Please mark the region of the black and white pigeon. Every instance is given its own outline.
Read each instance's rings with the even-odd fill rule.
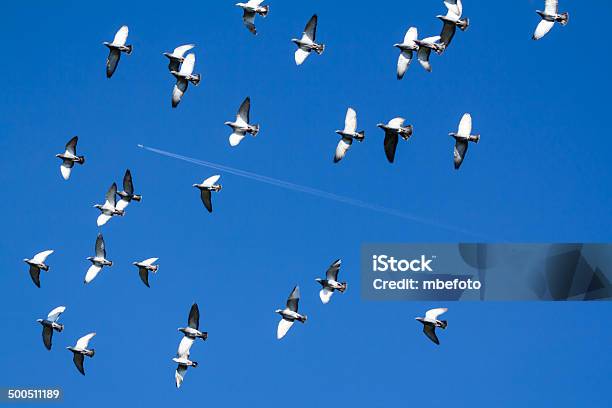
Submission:
[[[123,209],[117,208],[116,193],[117,195],[117,187],[116,183],[113,183],[107,192],[105,196],[105,202],[103,205],[97,204],[93,206],[102,212],[97,219],[97,226],[99,227],[105,225],[112,217],[117,216],[123,216],[125,213]]]
[[[533,40],[538,40],[545,36],[552,28],[555,22],[559,23],[564,27],[569,21],[569,13],[565,12],[559,14],[558,7],[558,0],[545,0],[545,10],[543,11],[538,10],[535,12],[541,16],[541,20],[537,26],[532,37]]]
[[[109,48],[109,53],[106,64],[106,74],[107,78],[111,78],[115,71],[119,62],[122,51],[128,55],[130,55],[133,49],[132,45],[126,45],[126,43],[129,31],[128,26],[124,25],[117,31],[113,40],[111,43],[107,42],[102,43]]]
[[[345,155],[351,146],[354,139],[361,142],[365,139],[365,131],[357,131],[357,119],[355,110],[353,108],[349,107],[346,112],[344,129],[334,131],[342,137],[338,143],[335,152],[334,159],[334,163],[338,163]]]
[[[143,261],[137,262],[133,262],[133,265],[137,266],[138,268],[140,278],[144,284],[150,288],[148,280],[149,275],[149,271],[153,273],[157,273],[158,265],[153,264],[160,258],[150,258]]]
[[[45,347],[50,351],[52,346],[52,341],[53,331],[61,332],[64,328],[64,325],[59,323],[58,322],[60,315],[65,311],[66,307],[64,306],[59,306],[50,311],[46,319],[36,319],[43,327],[42,336]]]
[[[178,354],[181,355],[188,351],[194,341],[199,338],[204,341],[208,338],[208,333],[200,331],[199,328],[200,313],[197,303],[194,303],[191,308],[189,314],[188,319],[188,323],[187,327],[182,328],[178,328],[178,331],[183,332],[184,336],[179,345]]]
[[[315,13],[308,22],[300,39],[292,39],[291,41],[296,44],[298,48],[295,52],[295,62],[298,66],[302,64],[311,53],[313,50],[320,56],[324,51],[326,45],[316,43],[316,34],[318,19],[317,15]]]
[[[395,44],[393,46],[400,49],[400,54],[398,58],[397,67],[397,79],[400,80],[402,79],[410,64],[413,58],[413,54],[419,50],[419,47],[415,41],[417,40],[418,36],[418,31],[416,27],[410,27],[405,34],[403,42]]]
[[[180,388],[183,382],[188,368],[191,367],[196,368],[199,364],[195,361],[190,360],[190,350],[191,345],[190,344],[186,351],[182,354],[178,353],[176,357],[172,359],[177,365],[175,372],[175,383],[177,388]]]
[[[60,167],[61,174],[64,180],[68,180],[71,174],[72,169],[75,163],[82,165],[85,161],[85,156],[77,156],[76,151],[78,140],[78,136],[75,136],[69,140],[65,147],[65,152],[60,154],[55,155],[63,161]]]
[[[444,330],[447,326],[447,320],[438,320],[438,316],[444,313],[449,309],[445,308],[436,308],[427,311],[424,318],[422,317],[416,317],[415,319],[423,324],[423,331],[428,338],[433,342],[438,345],[440,344],[437,336],[434,330],[438,327]]]
[[[49,266],[45,262],[48,256],[54,252],[53,250],[46,250],[36,254],[32,259],[24,259],[24,262],[29,265],[29,273],[33,282],[36,286],[40,288],[40,270],[49,271]]]
[[[454,165],[455,169],[459,169],[464,159],[468,149],[468,142],[479,143],[480,135],[471,135],[472,127],[472,118],[469,113],[465,113],[462,118],[459,124],[458,131],[449,133],[449,135],[455,139],[454,154]]]
[[[91,358],[95,355],[95,349],[88,349],[88,345],[90,341],[96,334],[95,332],[86,335],[78,339],[75,346],[69,346],[66,348],[73,353],[73,361],[76,367],[81,374],[85,376],[84,365],[84,356]]]
[[[176,108],[182,99],[183,96],[187,89],[190,82],[196,86],[200,83],[201,78],[200,74],[192,74],[195,66],[195,54],[191,53],[184,58],[184,60],[180,66],[179,71],[171,71],[171,74],[175,76],[176,80],[172,93],[172,107]]]
[[[224,123],[232,129],[232,133],[229,138],[229,142],[232,147],[236,146],[243,140],[247,133],[252,135],[254,138],[259,132],[260,128],[259,124],[250,124],[250,106],[251,104],[250,97],[246,97],[241,104],[237,113],[236,120],[235,122],[228,121]]]
[[[266,17],[269,11],[269,5],[260,5],[265,0],[250,0],[246,3],[237,3],[236,6],[240,7],[243,11],[243,23],[253,35],[257,34],[256,26],[255,26],[254,22],[256,14],[258,14],[263,17]]]
[[[417,54],[417,57],[421,65],[427,72],[431,72],[432,68],[429,60],[430,56],[432,50],[439,54],[443,53],[444,46],[441,42],[441,36],[431,36],[433,37],[428,37],[421,40],[413,40],[419,47]]]
[[[389,162],[393,164],[399,137],[400,135],[403,140],[408,140],[413,134],[413,125],[404,126],[405,118],[398,117],[391,120],[386,124],[378,124],[377,126],[385,131],[384,148],[386,156]]]
[[[469,26],[469,18],[461,18],[463,9],[461,0],[443,0],[448,10],[445,16],[440,15],[435,16],[443,22],[443,27],[440,36],[441,37],[440,42],[443,46],[444,50],[449,46],[455,34],[457,26],[464,32]]]
[[[200,192],[201,199],[206,209],[211,213],[213,209],[211,198],[213,190],[215,192],[219,192],[222,188],[222,184],[214,184],[220,179],[220,175],[214,175],[204,180],[201,184],[193,184],[193,187],[199,188]]]
[[[141,195],[137,195],[134,193],[134,189],[131,172],[128,168],[124,174],[123,181],[123,190],[116,193],[121,198],[116,206],[117,211],[124,211],[129,204],[132,200],[139,202],[141,201],[142,197]]]
[[[277,339],[282,339],[286,334],[296,320],[305,323],[307,319],[307,315],[302,315],[298,313],[298,306],[300,295],[299,286],[295,286],[287,300],[285,309],[277,309],[274,313],[280,314],[282,318],[279,323],[277,329]]]
[[[113,262],[106,259],[106,252],[104,239],[102,234],[99,233],[96,240],[95,249],[95,256],[86,258],[88,260],[92,263],[87,272],[84,280],[85,284],[90,283],[98,274],[104,266],[112,266]]]
[[[168,69],[171,73],[173,71],[178,72],[180,68],[180,64],[184,62],[184,57],[185,53],[189,51],[195,47],[195,44],[186,44],[177,47],[170,53],[166,52],[162,54],[169,59]]]
[[[317,278],[316,280],[322,287],[319,293],[320,298],[323,304],[327,304],[330,300],[333,293],[337,290],[343,294],[347,288],[347,282],[338,282],[338,275],[341,265],[341,261],[342,260],[338,259],[330,265],[326,272],[326,279]]]

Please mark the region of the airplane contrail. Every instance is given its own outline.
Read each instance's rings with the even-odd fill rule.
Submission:
[[[318,189],[270,177],[224,165],[185,156],[159,149],[138,144],[139,148],[168,157],[210,168],[282,188],[308,194],[365,209],[428,225],[434,226],[443,229],[466,234],[473,236],[478,236],[478,234],[453,226],[441,223],[397,210],[344,196]]]

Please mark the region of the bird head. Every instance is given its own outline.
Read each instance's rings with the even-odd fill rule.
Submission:
[[[282,310],[281,309],[277,309],[276,311],[275,309],[275,313],[280,314],[282,314]]]
[[[86,260],[93,261],[94,257],[90,257],[92,256],[88,257],[87,256]]]
[[[378,128],[383,128],[383,130],[386,126],[385,124],[381,123],[380,123],[376,125]]]
[[[43,320],[44,319],[37,319],[36,321],[42,324]]]
[[[102,205],[98,204],[95,204],[93,207],[93,208],[102,209]]]

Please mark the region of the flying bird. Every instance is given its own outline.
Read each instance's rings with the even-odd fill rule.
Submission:
[[[178,71],[171,71],[171,74],[175,76],[176,80],[176,83],[173,88],[172,95],[172,107],[176,109],[188,87],[189,81],[196,86],[200,83],[201,78],[200,74],[193,74],[195,63],[195,54],[189,53],[185,58]]]
[[[256,35],[257,31],[254,22],[256,14],[266,17],[269,11],[269,5],[260,5],[265,0],[250,0],[246,3],[238,3],[235,5],[243,9],[243,22],[244,24],[252,34]]]
[[[413,134],[413,125],[403,126],[405,119],[400,117],[398,117],[391,120],[386,124],[378,124],[377,126],[385,131],[384,148],[386,156],[389,162],[393,164],[398,141],[400,135],[404,140],[408,140]]]
[[[323,304],[327,304],[330,300],[335,290],[337,290],[343,294],[347,288],[347,282],[338,282],[338,275],[341,265],[341,261],[342,260],[338,259],[330,265],[326,272],[326,279],[317,278],[316,280],[322,287],[319,293],[320,298]]]
[[[212,191],[217,192],[221,190],[222,186],[219,184],[215,184],[219,179],[221,175],[213,175],[205,180],[200,184],[193,184],[193,187],[197,187],[200,191],[201,199],[205,207],[211,214],[213,210],[211,198],[212,194]]]
[[[189,313],[188,320],[188,326],[184,328],[178,328],[178,331],[182,332],[184,335],[179,345],[178,354],[179,356],[189,352],[190,347],[195,340],[199,338],[205,341],[208,336],[208,332],[203,332],[199,330],[199,322],[200,316],[198,304],[194,303],[191,308]]]
[[[282,318],[279,323],[277,329],[277,339],[282,339],[286,334],[296,320],[305,323],[307,319],[307,315],[302,315],[298,313],[298,305],[300,296],[299,287],[295,286],[287,300],[285,309],[277,309],[274,313],[280,314]]]
[[[356,113],[353,108],[349,107],[346,112],[344,129],[334,131],[342,137],[337,145],[334,157],[334,163],[338,163],[343,158],[350,147],[354,139],[361,142],[365,139],[365,131],[356,131],[357,127],[357,122]]]
[[[443,46],[444,51],[449,46],[455,34],[457,26],[463,31],[467,30],[469,23],[469,19],[467,18],[461,19],[463,9],[461,0],[445,0],[444,3],[448,10],[445,16],[440,15],[435,16],[443,22],[443,26],[440,37],[441,37],[440,42]]]
[[[99,233],[96,240],[95,249],[95,256],[86,258],[88,260],[92,263],[87,272],[84,280],[85,284],[90,283],[98,274],[104,266],[112,266],[113,262],[106,259],[106,252],[104,239],[102,234]]]
[[[123,181],[123,191],[117,192],[117,196],[122,197],[116,206],[117,211],[124,211],[129,204],[132,200],[140,202],[143,196],[134,194],[134,189],[131,172],[128,168],[124,174]]]
[[[459,169],[464,159],[468,149],[468,143],[471,142],[478,143],[481,135],[471,135],[472,127],[472,119],[470,113],[465,113],[462,118],[459,124],[458,131],[449,133],[449,135],[455,139],[454,156],[454,165],[455,169]]]
[[[413,53],[419,50],[419,47],[415,41],[417,40],[418,36],[418,31],[416,27],[410,27],[405,34],[403,42],[395,44],[393,46],[400,49],[400,54],[398,58],[397,67],[397,79],[400,80],[402,79],[410,64],[413,58]]]
[[[132,53],[133,48],[132,45],[126,45],[126,43],[129,31],[128,26],[123,25],[116,33],[114,39],[112,43],[106,42],[102,43],[109,48],[109,54],[107,59],[106,68],[106,74],[107,78],[111,78],[115,71],[119,62],[122,51],[129,55]]]
[[[175,48],[171,53],[165,52],[162,54],[169,59],[168,69],[171,73],[172,71],[179,72],[180,64],[184,62],[184,57],[185,53],[189,51],[195,47],[195,44],[185,44],[187,45],[182,45]]]
[[[123,209],[117,208],[116,196],[117,192],[117,187],[116,183],[113,183],[107,192],[105,197],[105,201],[104,205],[97,204],[93,207],[99,209],[101,213],[97,219],[97,226],[99,227],[104,225],[114,216],[123,216],[125,213]]]
[[[538,40],[545,36],[552,28],[555,22],[559,23],[564,27],[569,21],[569,13],[565,12],[561,13],[558,12],[558,0],[545,0],[545,10],[543,11],[538,10],[535,12],[541,16],[541,20],[537,26],[532,37],[533,40]]]
[[[232,129],[232,133],[229,138],[229,142],[232,147],[237,146],[243,139],[247,133],[251,134],[254,138],[259,133],[260,127],[258,124],[249,124],[250,120],[250,97],[246,97],[239,108],[235,122],[228,121],[224,123]]]
[[[72,169],[75,163],[82,165],[85,161],[85,156],[77,156],[76,151],[78,139],[78,136],[75,136],[69,140],[65,147],[65,152],[62,154],[56,154],[56,157],[62,159],[62,163],[60,167],[61,174],[64,180],[68,180],[71,174]]]
[[[73,353],[73,361],[76,367],[81,374],[85,376],[84,365],[84,356],[92,358],[95,353],[95,349],[88,349],[88,345],[90,341],[96,334],[95,331],[94,333],[90,333],[78,339],[76,345],[73,347],[68,345],[67,349]]]
[[[189,359],[189,351],[185,352],[187,353],[181,354],[177,354],[177,356],[171,360],[178,364],[175,373],[175,382],[177,389],[181,386],[188,368],[190,367],[197,368],[198,363]]]
[[[150,288],[148,280],[149,272],[156,273],[158,269],[158,265],[153,264],[160,258],[150,258],[140,262],[133,262],[133,266],[134,265],[138,267],[139,273],[140,278],[144,284]]]
[[[306,25],[303,33],[301,39],[292,39],[291,41],[296,44],[298,48],[295,52],[295,60],[297,66],[301,65],[313,50],[320,56],[324,51],[326,45],[316,43],[316,34],[318,18],[316,14],[314,14]]]
[[[66,307],[64,306],[59,306],[50,311],[46,319],[36,319],[43,327],[42,336],[45,347],[50,351],[52,346],[52,341],[53,331],[61,332],[65,325],[58,323],[59,318],[61,314],[65,311]]]
[[[447,320],[438,320],[438,316],[444,313],[449,309],[445,308],[436,308],[427,311],[424,318],[422,317],[416,317],[415,320],[420,321],[423,325],[423,331],[428,338],[433,342],[438,345],[440,344],[437,336],[434,329],[438,327],[444,330],[447,326]]]
[[[428,37],[421,40],[413,40],[419,47],[417,54],[417,57],[421,65],[427,72],[431,72],[432,68],[430,62],[429,63],[430,55],[432,50],[439,54],[443,53],[444,46],[441,42],[441,36],[431,36],[433,37]]]
[[[49,266],[45,262],[48,256],[54,252],[53,250],[47,250],[36,254],[32,259],[24,259],[24,262],[29,265],[29,272],[32,280],[36,286],[40,288],[40,270],[49,271]]]

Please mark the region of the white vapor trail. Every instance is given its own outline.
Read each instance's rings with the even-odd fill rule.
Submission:
[[[193,158],[154,148],[138,144],[139,148],[168,157],[210,168],[271,185],[308,194],[346,204],[416,222],[437,227],[447,230],[477,236],[473,232],[467,231],[457,227],[439,223],[435,221],[419,217],[397,210],[370,203],[318,189],[289,182],[220,164]]]

